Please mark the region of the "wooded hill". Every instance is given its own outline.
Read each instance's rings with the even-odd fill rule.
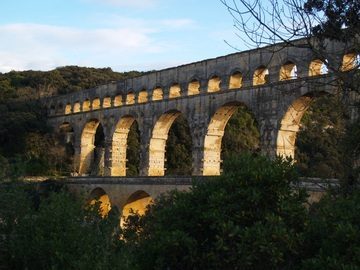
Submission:
[[[119,73],[121,72],[115,72],[110,68],[93,68],[73,66],[67,66],[63,67],[60,67],[53,70],[44,72],[40,71],[12,71],[8,73],[0,74],[0,100],[11,98],[20,98],[26,96],[31,96],[35,97],[56,95],[61,94],[65,94],[81,90],[90,88],[117,80],[121,80],[132,77],[138,76],[142,74],[142,72],[134,71]]]

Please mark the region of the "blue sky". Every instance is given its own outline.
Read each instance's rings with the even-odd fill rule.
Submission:
[[[224,43],[225,39],[235,46],[242,48],[241,41],[236,37],[231,16],[219,0],[1,0],[0,5],[0,72],[6,72],[12,70],[49,70],[59,66],[72,65],[95,67],[110,67],[116,71],[160,69],[228,54],[236,51]]]

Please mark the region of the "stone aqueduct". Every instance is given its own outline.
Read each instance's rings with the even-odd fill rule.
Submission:
[[[49,114],[49,123],[58,131],[65,130],[74,147],[74,170],[78,176],[88,175],[94,159],[95,137],[97,127],[102,126],[105,139],[104,176],[126,176],[126,155],[127,139],[131,125],[136,121],[140,132],[140,176],[162,176],[166,175],[164,166],[166,142],[171,125],[179,115],[183,115],[188,122],[192,140],[192,160],[193,176],[220,175],[221,155],[221,143],[225,127],[229,119],[239,106],[246,106],[252,113],[257,122],[260,133],[260,147],[262,152],[270,156],[280,155],[287,156],[294,156],[296,134],[299,128],[301,118],[313,99],[324,94],[334,95],[339,89],[334,82],[334,75],[326,70],[324,63],[305,47],[285,47],[281,44],[271,46],[148,73],[141,76],[78,92],[46,99],[46,104]],[[338,54],[345,49],[342,44],[330,43],[326,49],[333,57],[325,60],[346,73],[357,65],[358,55],[350,50],[346,53]],[[357,117],[358,113],[354,97],[349,97],[346,105],[352,117]],[[122,209],[126,203],[125,194],[116,204]],[[114,187],[114,182],[102,184],[97,180],[97,186]],[[177,186],[181,188],[189,186],[189,182]],[[94,187],[87,179],[87,188]],[[163,192],[162,184],[155,183]],[[122,188],[129,187],[128,181]]]

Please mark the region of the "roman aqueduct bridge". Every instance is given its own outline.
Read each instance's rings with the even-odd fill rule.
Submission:
[[[344,52],[344,45],[334,42],[327,45],[327,55],[332,55],[331,59],[320,59],[306,46],[287,47],[281,44],[233,54],[148,73],[141,76],[65,95],[53,97],[46,100],[50,123],[57,132],[63,131],[67,133],[67,139],[73,143],[75,153],[74,172],[80,176],[88,175],[94,161],[95,137],[98,127],[102,127],[105,139],[104,148],[104,175],[113,177],[118,176],[126,176],[126,152],[128,135],[131,126],[136,120],[140,134],[140,176],[165,176],[165,150],[169,129],[176,118],[181,114],[187,120],[192,138],[192,174],[198,176],[219,175],[221,171],[221,143],[226,123],[239,106],[245,106],[251,111],[258,124],[260,135],[260,147],[262,152],[270,156],[280,155],[287,156],[294,156],[296,136],[303,114],[315,98],[325,94],[334,95],[340,90],[331,70],[327,71],[324,61],[344,72],[352,72],[357,65],[358,55],[350,50]],[[356,118],[358,114],[355,94],[350,94],[344,101],[352,118]]]

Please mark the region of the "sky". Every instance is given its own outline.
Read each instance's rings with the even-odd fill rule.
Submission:
[[[73,65],[102,68],[110,67],[115,71],[125,71],[136,70],[143,71],[166,68],[220,56],[235,52],[224,40],[236,47],[241,48],[241,40],[236,36],[231,16],[219,0],[0,0],[0,72],[4,73],[13,70],[50,70],[60,66]]]

